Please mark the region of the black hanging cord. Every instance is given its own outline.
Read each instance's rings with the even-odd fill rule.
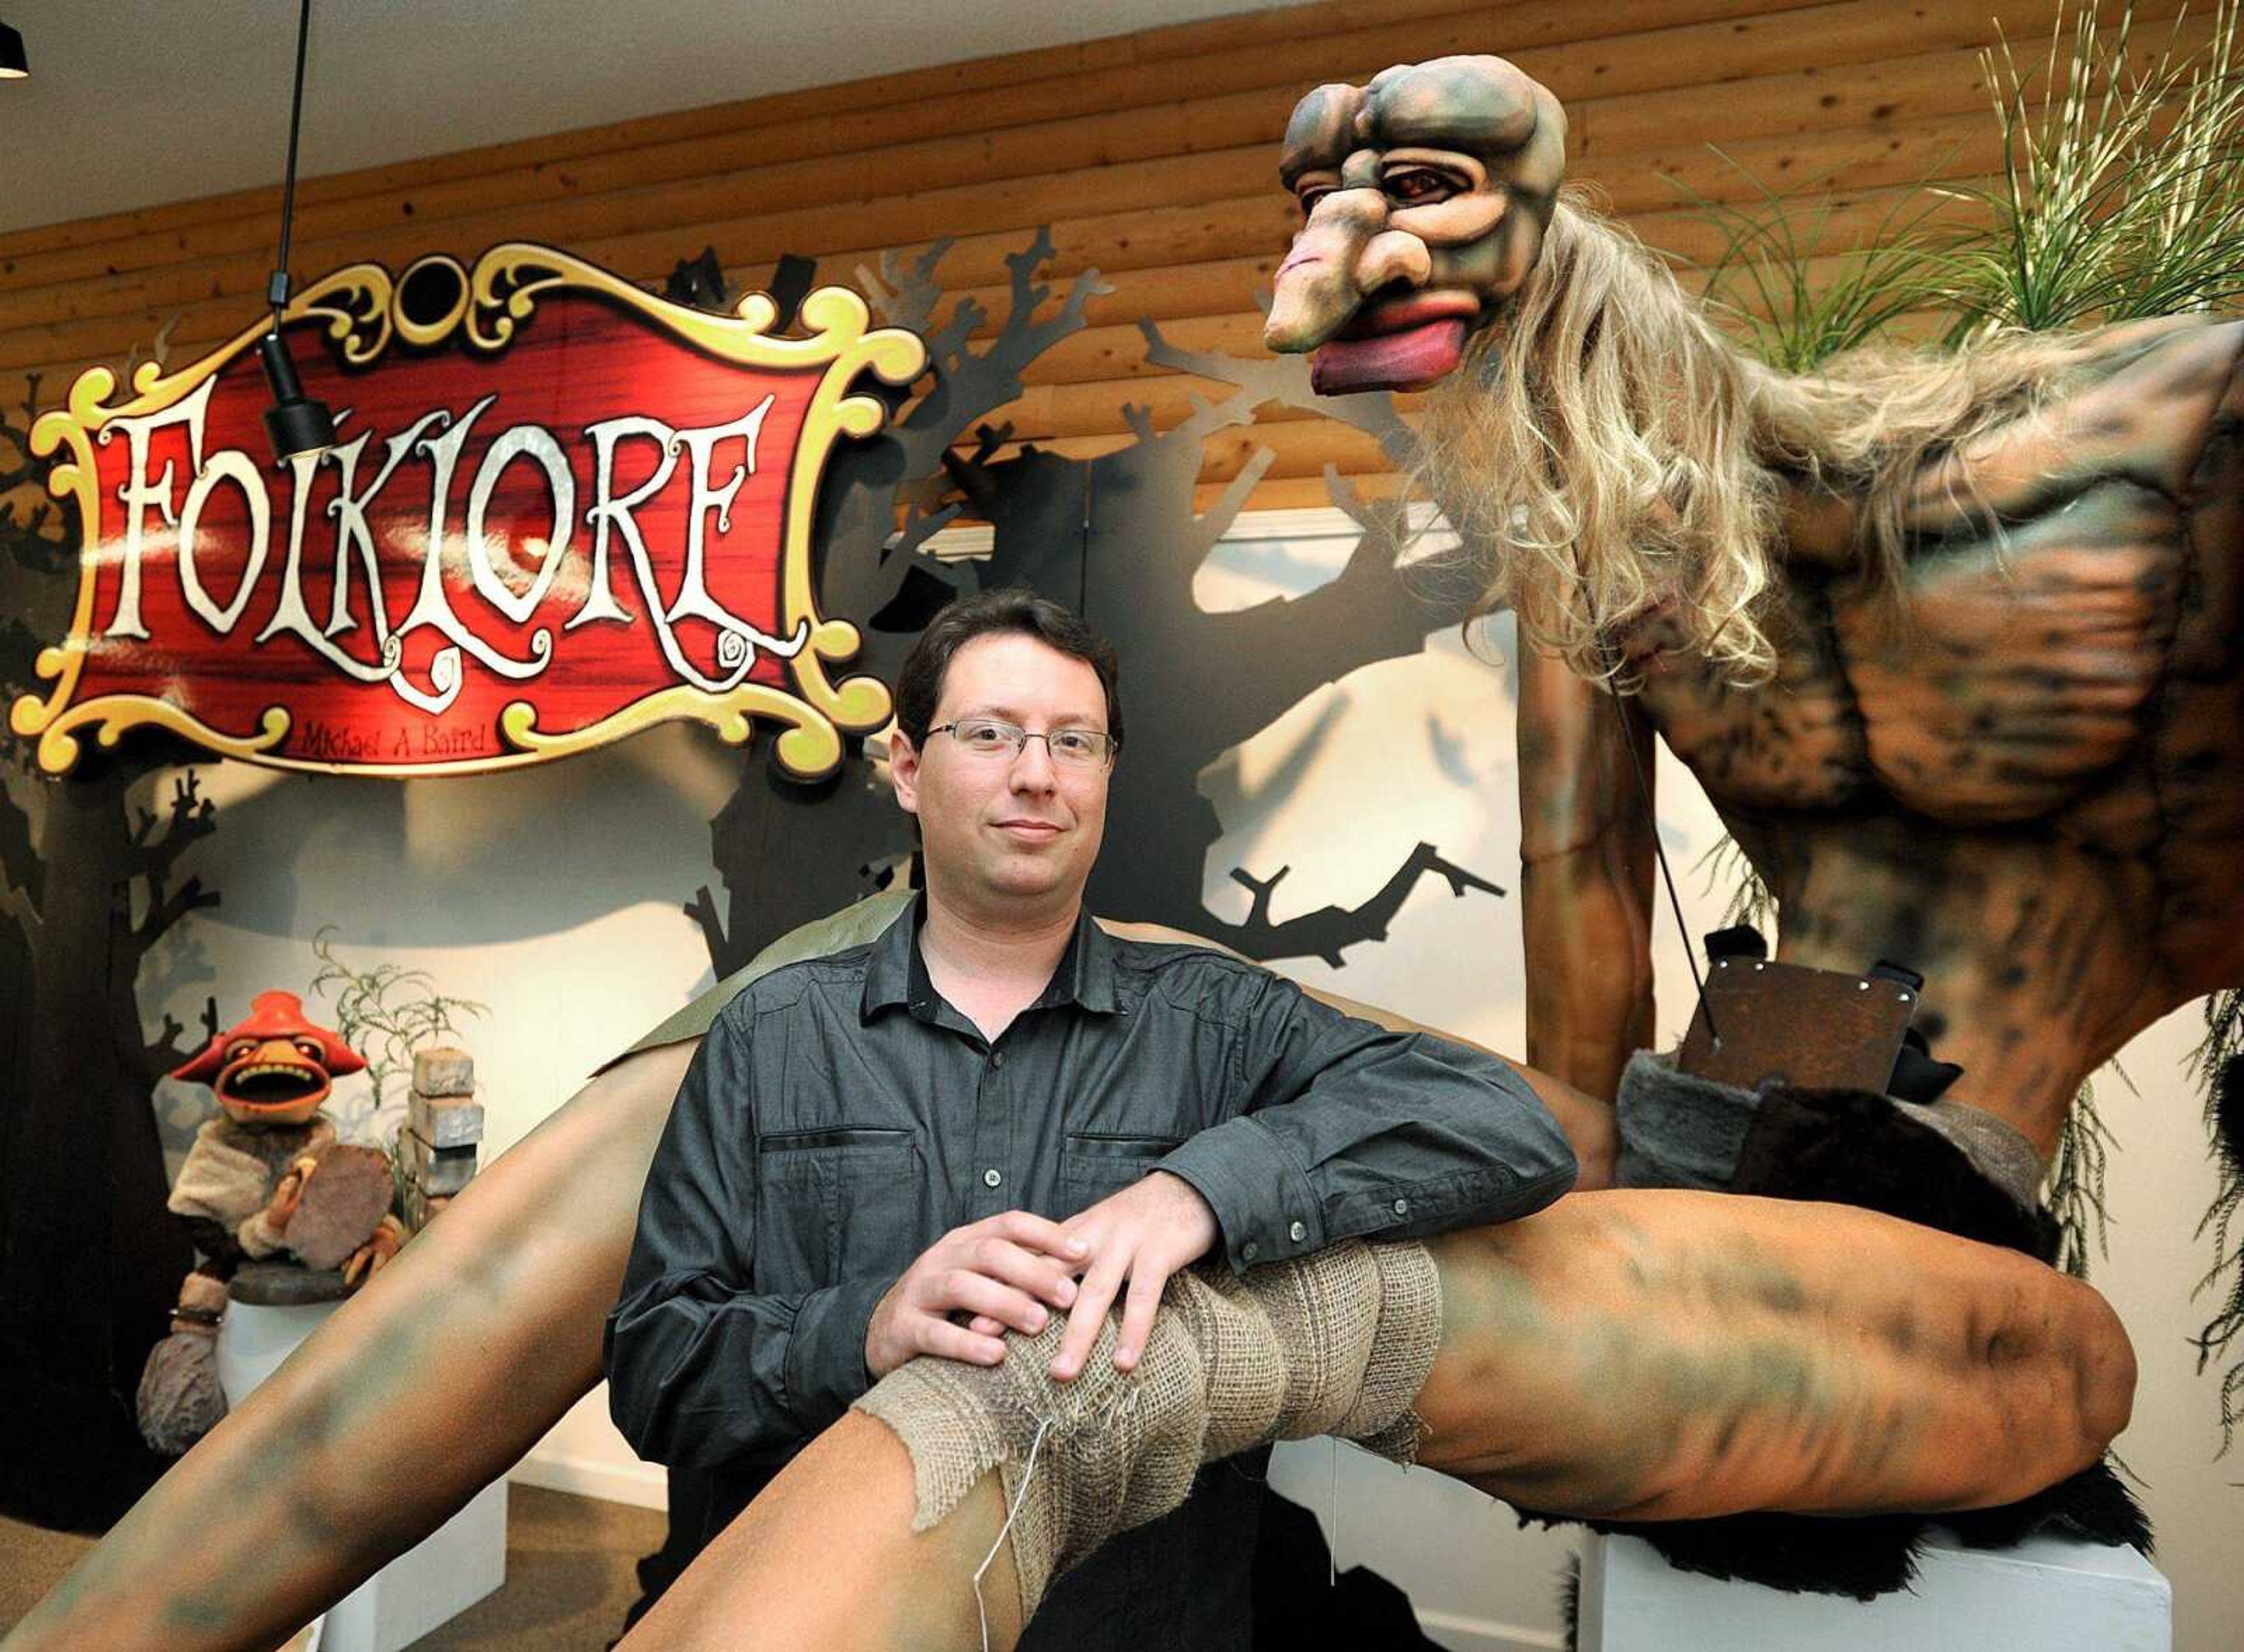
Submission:
[[[300,19],[281,213],[278,263],[267,291],[273,311],[273,331],[280,332],[290,288],[289,266],[301,120],[306,71],[311,0],[300,0]]]
[[[1721,1039],[1698,961],[1696,948],[1684,916],[1672,870],[1661,843],[1648,776],[1629,724],[1625,703],[1609,670],[1603,684],[1614,710],[1622,744],[1628,754],[1641,807],[1692,974],[1700,1013],[1705,1017],[1714,1049],[1720,1049]]]
[[[1078,589],[1076,610],[1078,619],[1085,619],[1087,608],[1088,554],[1093,524],[1093,477],[1095,474],[1095,460],[1085,460],[1083,464],[1084,478],[1082,512],[1079,531]]]

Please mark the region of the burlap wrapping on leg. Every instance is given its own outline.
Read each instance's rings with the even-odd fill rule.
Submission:
[[[992,1468],[997,1468],[1008,1507],[1018,1506],[1010,1536],[1025,1615],[1032,1615],[1051,1581],[1115,1534],[1155,1519],[1182,1503],[1199,1466],[1268,1441],[1333,1432],[1405,1462],[1414,1457],[1420,1427],[1409,1407],[1432,1364],[1442,1328],[1438,1273],[1423,1245],[1349,1242],[1308,1258],[1257,1269],[1242,1276],[1213,1267],[1172,1277],[1137,1371],[1124,1374],[1112,1365],[1119,1314],[1109,1313],[1081,1376],[1065,1384],[1048,1373],[1068,1322],[1058,1314],[1037,1337],[1010,1337],[1007,1359],[994,1368],[923,1357],[892,1373],[856,1404],[896,1432],[914,1462],[916,1531],[934,1526]]]

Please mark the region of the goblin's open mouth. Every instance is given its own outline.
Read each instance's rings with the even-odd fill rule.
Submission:
[[[1455,369],[1462,362],[1467,336],[1481,306],[1470,294],[1419,293],[1369,303],[1312,356],[1312,384],[1319,395],[1340,395],[1375,389],[1414,390],[1427,388]]]
[[[307,1097],[326,1091],[328,1081],[326,1074],[312,1067],[268,1060],[250,1062],[223,1075],[218,1087],[219,1093],[229,1104],[251,1108],[283,1108],[301,1103]]]

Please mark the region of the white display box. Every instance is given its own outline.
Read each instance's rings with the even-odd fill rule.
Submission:
[[[2030,1648],[2035,1652],[2172,1652],[2172,1592],[2166,1579],[2136,1551],[2041,1536],[2004,1551],[1970,1549],[1936,1527],[1919,1557],[1917,1577],[1909,1588],[1866,1603],[1828,1595],[1791,1594],[1680,1572],[1638,1537],[1591,1534],[1582,1548],[1579,1652],[1795,1652],[1795,1648],[1852,1652],[1992,1652]]]

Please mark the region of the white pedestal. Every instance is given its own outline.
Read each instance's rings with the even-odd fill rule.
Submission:
[[[385,1567],[326,1614],[318,1643],[320,1652],[398,1652],[499,1588],[504,1580],[507,1495],[504,1480],[486,1487],[436,1533]],[[216,1366],[230,1408],[235,1406],[340,1304],[265,1307],[230,1303],[218,1339]]]
[[[1584,1545],[1580,1597],[1579,1652],[1791,1652],[1792,1649],[1846,1649],[1848,1652],[1994,1652],[1995,1649],[2031,1648],[2036,1652],[2171,1652],[2172,1600],[2168,1581],[2135,1551],[2039,1536],[2009,1550],[1970,1550],[1935,1527],[1911,1587],[1865,1603],[1825,1595],[1789,1594],[1677,1571],[1639,1538],[1591,1534]]]
[[[320,1652],[398,1652],[499,1588],[504,1581],[507,1486],[503,1479],[486,1487],[444,1527],[387,1566],[328,1613]]]
[[[341,1304],[335,1303],[278,1307],[228,1303],[217,1339],[216,1361],[218,1376],[230,1409],[240,1406],[246,1396],[274,1371],[285,1358]]]

